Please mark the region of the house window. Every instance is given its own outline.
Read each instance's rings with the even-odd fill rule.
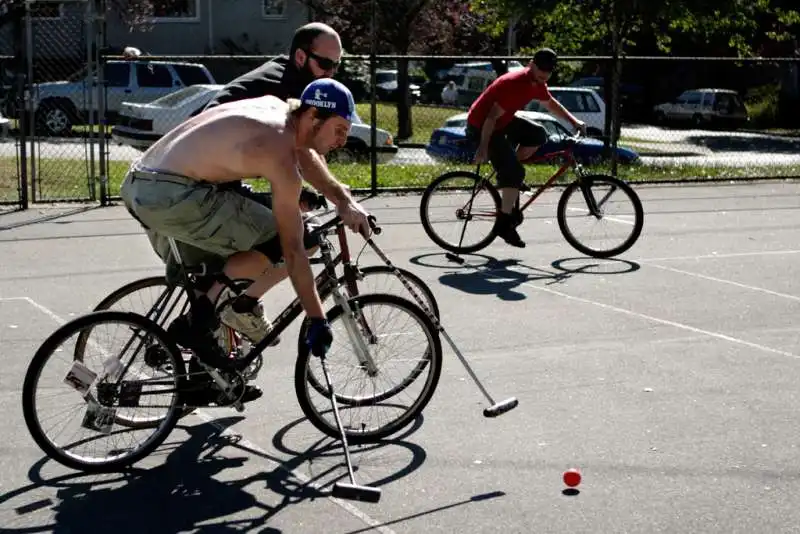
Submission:
[[[171,21],[180,20],[199,20],[199,4],[200,0],[153,0],[152,4],[153,8],[152,16],[155,22],[162,20],[167,20]]]
[[[63,3],[49,2],[35,2],[30,4],[30,13],[32,18],[37,19],[57,19],[61,18],[63,10]]]
[[[286,14],[286,0],[262,0],[262,15],[266,18],[283,18]]]

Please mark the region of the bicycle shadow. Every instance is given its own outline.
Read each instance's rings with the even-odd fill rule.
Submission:
[[[638,271],[641,265],[630,260],[612,259],[598,259],[586,257],[574,257],[558,259],[550,263],[550,268],[530,266],[517,259],[508,259],[500,260],[491,256],[479,254],[463,254],[464,264],[449,263],[444,254],[426,254],[413,257],[409,260],[414,264],[431,267],[446,268],[450,271],[440,276],[439,280],[442,284],[466,293],[484,296],[493,295],[502,300],[509,301],[519,301],[527,298],[527,294],[517,289],[524,284],[538,282],[545,285],[562,284],[579,275],[619,275]]]
[[[76,473],[47,478],[43,474],[44,467],[51,462],[47,457],[35,463],[28,471],[29,484],[0,496],[0,505],[12,499],[30,500],[14,507],[21,528],[4,525],[5,532],[50,532],[57,534],[80,532],[155,533],[192,532],[199,533],[258,532],[262,534],[278,534],[282,531],[268,525],[269,520],[291,505],[330,496],[325,486],[347,477],[340,444],[336,440],[321,448],[322,440],[288,461],[277,458],[253,447],[240,436],[231,433],[229,428],[244,418],[239,416],[217,419],[195,425],[182,424],[175,428],[188,433],[188,439],[179,438],[165,442],[150,458],[157,460],[163,454],[164,460],[153,467],[145,468],[134,467],[119,473],[96,475]],[[374,448],[399,445],[412,452],[412,462],[403,470],[376,481],[360,478],[358,483],[373,485],[387,484],[415,470],[424,462],[425,454],[421,447],[393,439],[375,444]],[[299,465],[322,457],[328,458],[331,465],[312,478],[295,471]],[[267,459],[270,468],[264,470],[246,466],[254,458]],[[279,431],[277,436],[285,436],[288,429],[306,420],[302,418]],[[55,498],[40,498],[47,493],[43,488],[55,488]],[[237,476],[237,470],[246,469],[247,476]],[[47,515],[31,515],[44,509],[48,510]],[[47,525],[37,524],[42,520],[53,522]]]

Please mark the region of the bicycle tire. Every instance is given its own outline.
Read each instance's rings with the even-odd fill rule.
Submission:
[[[437,319],[440,315],[438,302],[429,286],[420,278],[412,272],[400,267],[394,266],[401,274],[413,287]],[[393,268],[386,265],[372,265],[358,268],[364,278],[371,276],[371,275],[384,274],[395,276]],[[403,296],[412,302],[416,303],[413,297],[404,286],[402,288]],[[319,296],[322,300],[326,299],[331,293],[330,289]],[[344,276],[340,276],[337,282],[347,288]],[[362,281],[358,279],[357,284]]]
[[[179,356],[179,350],[164,330],[154,322],[134,313],[109,310],[88,313],[64,324],[46,339],[36,352],[28,367],[23,384],[22,397],[22,407],[25,422],[29,432],[37,445],[48,457],[69,468],[88,473],[99,473],[112,472],[132,465],[149,455],[164,441],[177,424],[182,404],[180,394],[176,395],[175,405],[169,409],[167,416],[161,419],[162,423],[157,431],[135,452],[125,457],[105,462],[86,462],[66,454],[48,439],[38,422],[36,411],[35,389],[44,366],[60,344],[66,340],[77,331],[97,324],[118,322],[128,324],[146,331],[157,338],[167,350],[167,354],[175,371],[178,389],[182,388],[184,381],[183,362]]]
[[[586,255],[597,258],[610,258],[623,253],[633,246],[641,234],[644,219],[642,203],[638,195],[632,187],[624,181],[612,176],[597,174],[583,177],[579,180],[574,181],[565,188],[560,198],[557,208],[557,219],[560,230],[565,239],[573,248]],[[598,250],[585,245],[572,233],[567,223],[567,203],[570,197],[579,190],[582,182],[591,188],[595,183],[606,182],[619,189],[628,196],[633,205],[634,217],[632,232],[620,245],[607,250]]]
[[[430,319],[418,306],[406,299],[395,295],[378,293],[373,293],[351,298],[349,302],[361,308],[374,304],[385,304],[399,308],[413,317],[426,331],[429,345],[431,372],[420,395],[408,410],[396,420],[369,432],[346,432],[348,441],[355,444],[376,441],[392,435],[409,424],[424,410],[436,390],[442,369],[442,350],[440,338],[436,329]],[[312,407],[308,387],[308,374],[311,358],[316,358],[305,344],[300,344],[295,367],[295,390],[301,409],[313,426],[328,436],[335,438],[340,437],[338,428],[335,423],[327,421]],[[326,317],[331,324],[344,314],[344,309],[337,304],[327,312]],[[301,332],[305,332],[309,325],[307,317],[301,327]],[[335,398],[340,399],[338,393]]]
[[[416,290],[423,295],[419,297],[427,302],[428,308],[438,320],[440,318],[438,304],[432,292],[425,282],[411,272],[401,268],[397,268],[401,273],[412,285],[416,285]],[[418,364],[411,372],[409,378],[399,386],[375,398],[375,402],[379,402],[384,398],[390,397],[398,393],[410,385],[428,364],[429,358],[422,357]],[[394,275],[392,268],[386,265],[376,265],[359,268],[365,278],[371,274],[389,274]],[[326,395],[327,388],[319,378],[309,372],[307,379],[310,385],[321,395]],[[306,328],[305,323],[298,332],[298,352],[304,343]],[[336,394],[338,402],[348,405],[358,402],[348,397]],[[404,297],[419,307],[419,303],[415,302],[412,295],[405,296],[408,292],[404,289]],[[328,289],[321,297],[323,304],[333,291]],[[339,277],[339,283],[346,289],[345,277]]]
[[[442,248],[451,252],[459,254],[466,254],[476,252],[485,248],[491,244],[497,236],[497,221],[496,216],[488,235],[473,245],[465,246],[454,245],[438,235],[432,226],[429,211],[429,205],[431,197],[436,189],[446,181],[460,178],[482,183],[481,185],[488,191],[493,201],[496,212],[500,212],[501,200],[498,191],[488,180],[471,171],[453,171],[441,175],[432,181],[424,191],[420,203],[420,216],[422,225],[426,233],[432,241]],[[465,219],[464,226],[469,222]]]

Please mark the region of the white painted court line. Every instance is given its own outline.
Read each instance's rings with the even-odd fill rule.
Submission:
[[[622,219],[617,218],[615,217],[603,216],[603,220],[607,220],[609,221],[616,222],[629,225],[632,226],[634,225],[634,221],[630,221]],[[585,210],[577,208],[566,208],[570,211],[581,211],[581,212],[585,211]]]
[[[787,255],[800,254],[800,250],[780,250],[776,251],[765,251],[738,253],[714,254],[683,256],[677,256],[654,258],[637,258],[633,261],[642,262],[676,261],[687,260],[714,259],[719,259],[743,257],[753,257],[777,255]]]
[[[265,462],[293,476],[308,486],[318,489],[320,487],[310,483],[310,479],[298,471],[289,469],[282,464],[268,458],[268,453],[250,441],[245,439],[243,435],[237,434],[215,422],[215,418],[203,410],[196,410],[192,412],[206,422],[211,424],[220,431],[222,435],[241,437],[240,443],[262,455]],[[325,497],[330,501],[377,531],[383,534],[397,534],[393,530],[385,526],[379,521],[371,517],[360,509],[346,501],[333,497]],[[0,301],[24,301],[43,313],[60,325],[64,325],[67,321],[51,310],[28,297],[0,297]]]
[[[714,338],[745,346],[765,352],[797,359],[800,359],[799,355],[750,342],[720,333],[694,327],[685,324],[656,317],[611,305],[571,295],[547,288],[541,287],[527,282],[520,284],[534,289],[562,297],[566,299],[589,304],[620,313],[657,323],[670,326]]]
[[[779,297],[797,301],[800,301],[800,297],[793,295],[778,292],[759,287],[719,278],[679,269],[648,263],[641,262],[641,263],[650,267],[703,279],[719,283],[730,285],[744,289],[763,293]]]

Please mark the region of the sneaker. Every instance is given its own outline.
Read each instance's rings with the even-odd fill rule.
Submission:
[[[238,296],[229,288],[225,287],[222,291],[217,301],[217,308],[221,322],[245,336],[252,344],[256,344],[269,334],[274,326],[264,316],[263,306],[258,299],[244,295]],[[269,346],[275,346],[281,341],[279,336]]]
[[[506,243],[519,248],[525,248],[525,243],[520,237],[516,230],[516,226],[513,214],[500,213],[498,216],[497,235],[503,239]]]

